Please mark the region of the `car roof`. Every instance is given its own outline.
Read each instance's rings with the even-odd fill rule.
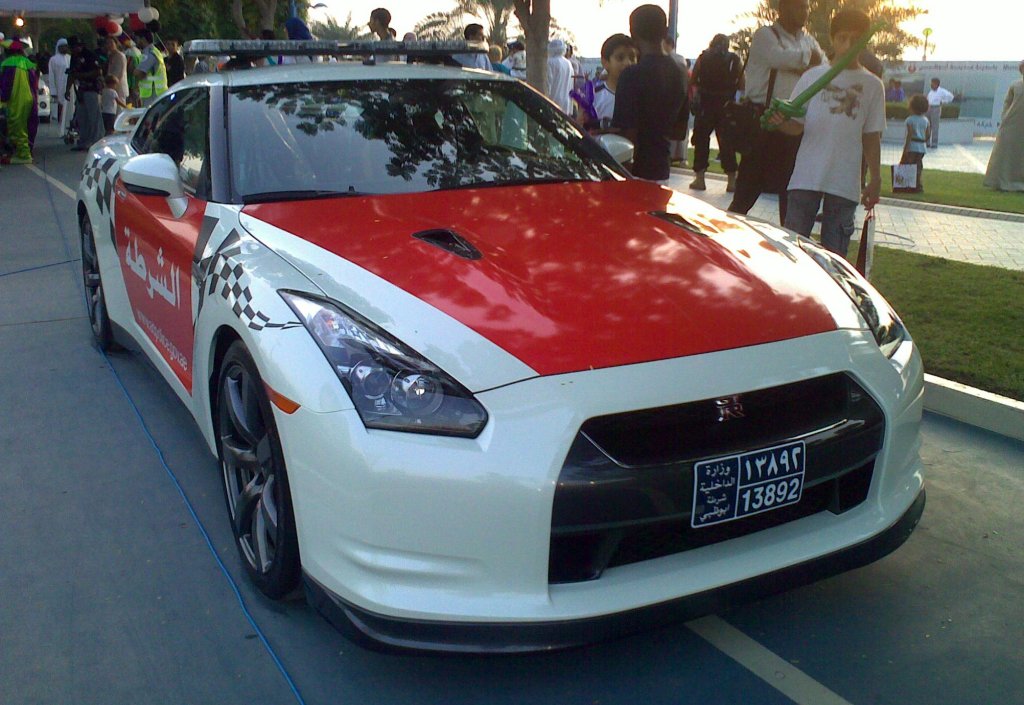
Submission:
[[[513,81],[518,80],[508,76],[478,69],[422,64],[409,64],[402,62],[383,62],[368,65],[357,61],[343,61],[335,63],[304,63],[231,70],[214,73],[204,73],[194,74],[175,85],[175,89],[202,85],[211,86],[222,85],[230,87],[285,83],[387,79],[425,80],[436,79]]]

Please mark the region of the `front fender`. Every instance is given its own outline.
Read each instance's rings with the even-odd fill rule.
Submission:
[[[246,345],[265,383],[277,393],[315,413],[334,412],[353,408],[351,400],[314,340],[278,293],[281,288],[322,293],[295,268],[250,235],[232,228],[212,255],[201,263],[194,282],[202,294],[196,301],[193,395],[193,413],[212,451],[216,451],[211,390],[218,373],[218,351],[226,336],[239,339]]]

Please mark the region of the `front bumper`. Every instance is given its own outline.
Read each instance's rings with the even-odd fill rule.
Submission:
[[[304,586],[308,602],[334,626],[351,637],[389,649],[439,652],[512,653],[556,650],[610,639],[718,612],[730,607],[818,581],[871,563],[891,553],[907,540],[921,518],[927,500],[924,488],[896,523],[871,539],[831,554],[731,584],[657,604],[593,618],[535,623],[469,622],[459,623],[395,618],[363,610],[333,594],[309,575],[304,575]]]
[[[909,340],[890,361],[883,358],[869,333],[838,331],[779,343],[632,366],[535,379],[477,394],[492,419],[476,440],[366,430],[353,410],[319,414],[306,410],[276,416],[286,456],[304,569],[314,605],[359,624],[358,633],[386,643],[423,649],[452,641],[448,648],[514,650],[558,647],[622,632],[622,624],[646,625],[666,608],[687,615],[716,609],[734,596],[789,575],[830,575],[879,557],[899,544],[889,534],[909,521],[923,486],[918,450],[923,380],[920,358]],[[714,544],[605,569],[595,580],[560,584],[550,579],[549,564],[555,501],[561,470],[580,427],[594,417],[730,395],[838,373],[847,374],[869,393],[884,417],[884,433],[864,500],[840,514],[825,511]],[[539,635],[559,634],[568,624],[570,637],[515,637],[520,629]],[[490,633],[492,637],[441,638],[468,629],[469,634]],[[861,562],[840,557],[852,550]]]

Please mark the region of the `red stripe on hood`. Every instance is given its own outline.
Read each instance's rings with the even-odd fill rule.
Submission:
[[[631,181],[534,185],[251,205],[244,212],[307,240],[378,275],[467,325],[540,373],[553,374],[685,356],[788,339],[833,330],[836,326],[828,310],[799,279],[797,265],[757,234],[710,207],[648,182]],[[411,236],[415,232],[445,227],[459,233],[484,255],[478,260],[466,260]],[[714,231],[710,236],[700,235],[652,216],[648,213],[668,210]]]

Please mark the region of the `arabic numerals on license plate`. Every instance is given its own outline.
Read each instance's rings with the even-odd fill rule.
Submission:
[[[805,470],[805,443],[798,441],[731,456],[720,457],[699,462],[694,466],[694,496],[690,525],[696,528],[733,520],[796,503],[801,499]]]
[[[801,486],[800,478],[796,477],[776,481],[767,484],[746,488],[740,493],[740,500],[742,504],[742,513],[771,508],[777,505],[794,502],[799,499]]]

